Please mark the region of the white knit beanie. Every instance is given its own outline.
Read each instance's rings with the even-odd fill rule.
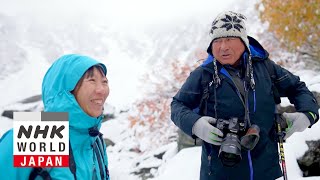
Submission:
[[[226,11],[219,14],[215,19],[212,24],[210,34],[213,40],[224,37],[239,37],[244,43],[246,47],[250,54],[249,44],[249,41],[247,37],[247,35],[245,23],[246,18],[244,15],[230,11]]]
[[[249,41],[247,35],[245,23],[246,18],[244,15],[230,11],[225,11],[227,12],[220,13],[215,19],[212,24],[212,25],[210,33],[212,40],[207,50],[208,53],[212,55],[212,44],[213,40],[220,38],[227,37],[240,37],[243,42],[249,54],[249,57],[247,62],[249,66],[249,69],[250,85],[253,90],[255,87],[255,82],[253,76],[253,71],[251,59],[251,54],[249,46]],[[219,76],[218,76],[216,60],[217,59],[213,58],[214,70],[214,83],[217,87],[219,86],[221,81]]]

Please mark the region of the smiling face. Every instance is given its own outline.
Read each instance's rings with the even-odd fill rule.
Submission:
[[[79,81],[76,87],[73,92],[74,95],[78,103],[85,113],[86,113],[90,116],[95,117],[99,117],[103,112],[103,106],[107,97],[108,97],[109,93],[109,89],[108,80],[105,76],[102,70],[99,66],[94,66],[87,70],[87,71]]]
[[[228,64],[232,65],[236,65],[239,64],[239,60],[241,55],[242,55],[245,50],[245,48],[244,44],[241,40],[240,38],[234,37],[225,37],[227,38],[223,38],[215,39],[212,43],[212,53],[217,60],[218,61],[223,65]]]

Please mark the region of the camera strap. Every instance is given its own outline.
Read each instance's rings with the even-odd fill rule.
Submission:
[[[231,79],[233,82],[236,88],[240,95],[239,96],[244,106],[245,110],[245,128],[252,126],[249,118],[249,112],[248,97],[248,93],[249,89],[245,86],[246,81],[241,79],[240,75],[233,70],[232,69],[228,71],[230,75]]]
[[[245,91],[243,81],[240,77],[240,74],[236,72],[233,70],[229,70],[228,73],[229,73],[232,80],[240,94],[242,98],[243,101],[245,96]]]

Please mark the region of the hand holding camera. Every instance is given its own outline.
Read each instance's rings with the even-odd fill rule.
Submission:
[[[221,159],[222,163],[226,166],[233,166],[238,163],[242,159],[241,154],[241,149],[247,150],[251,150],[255,147],[259,140],[260,128],[254,124],[247,128],[245,127],[244,122],[235,117],[226,120],[222,119],[215,120],[215,118],[204,116],[197,120],[192,129],[193,134],[197,135],[201,139],[211,144],[220,146],[218,157]]]
[[[207,142],[208,143],[215,145],[221,145],[223,135],[222,131],[212,125],[216,123],[216,119],[208,116],[203,116],[196,121],[192,129],[192,133],[194,134],[201,139]]]

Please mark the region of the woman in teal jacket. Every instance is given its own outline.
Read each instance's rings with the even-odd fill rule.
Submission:
[[[103,106],[105,101],[109,94],[109,90],[108,81],[106,77],[107,70],[105,65],[87,56],[75,55],[65,55],[55,61],[49,69],[44,77],[42,85],[42,97],[45,112],[69,112],[69,133],[72,158],[69,158],[69,168],[47,168],[43,169],[27,168],[13,168],[13,130],[7,131],[0,140],[0,171],[1,179],[42,179],[72,179],[85,180],[98,179],[109,180],[108,163],[105,144],[99,131],[103,117]],[[42,170],[42,173],[37,173],[37,171]]]

